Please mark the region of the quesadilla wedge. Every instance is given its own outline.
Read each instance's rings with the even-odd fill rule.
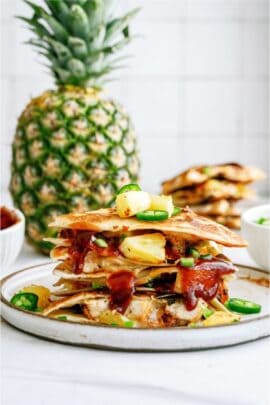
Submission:
[[[180,213],[166,220],[157,222],[139,220],[134,217],[122,219],[118,216],[115,208],[102,209],[83,213],[74,213],[58,216],[49,226],[63,229],[60,232],[61,245],[63,239],[72,239],[72,231],[91,231],[96,233],[107,232],[113,236],[119,235],[125,236],[130,232],[141,233],[147,231],[159,231],[165,234],[169,234],[193,240],[212,240],[225,246],[230,246],[241,247],[246,246],[246,242],[238,235],[232,232],[228,228],[221,227],[217,224],[197,215],[187,207],[182,209]],[[65,244],[70,242],[65,241]]]
[[[240,222],[241,224],[240,215],[240,210],[234,206],[232,202],[231,202],[224,199],[208,203],[197,205],[192,206],[193,211],[199,215],[202,215],[227,227],[233,229],[240,229]]]
[[[177,190],[172,193],[173,200],[176,205],[182,206],[189,205],[193,205],[212,202],[226,199],[232,201],[236,201],[245,198],[252,198],[255,196],[255,192],[244,184],[240,183],[234,183],[223,180],[211,179],[203,183],[196,186]]]
[[[240,215],[240,211],[232,202],[225,199],[223,199],[216,201],[192,206],[192,209],[196,214],[201,215],[217,216],[221,215],[224,216],[239,217]]]
[[[104,324],[123,327],[154,328],[158,327],[189,326],[195,323],[204,326],[205,320],[216,314],[214,319],[225,319],[229,323],[239,319],[238,315],[230,313],[224,305],[228,299],[228,282],[235,277],[236,268],[222,252],[223,246],[245,247],[246,243],[241,237],[228,229],[206,218],[198,216],[188,208],[170,210],[170,214],[160,210],[151,210],[135,213],[128,217],[120,217],[118,203],[121,199],[116,200],[116,208],[103,209],[91,212],[67,214],[57,217],[50,226],[59,228],[59,234],[57,238],[46,239],[55,245],[51,253],[52,258],[58,261],[54,273],[58,278],[51,292],[50,302],[42,311],[42,315],[55,318],[59,316],[75,322],[83,317],[85,323],[96,324]],[[153,198],[158,209],[165,200],[161,198]],[[132,201],[133,193],[125,201]],[[135,199],[138,207],[139,193]],[[224,312],[223,316],[218,316],[217,312]]]
[[[207,216],[209,219],[225,226],[231,229],[239,230],[241,225],[241,220],[240,216],[224,216],[220,215],[216,216],[209,216],[211,215]]]
[[[170,194],[175,191],[183,188],[195,186],[203,183],[210,179],[219,179],[226,180],[231,182],[244,183],[248,183],[266,178],[263,171],[255,167],[248,166],[244,166],[237,163],[225,163],[220,165],[207,165],[195,166],[185,171],[171,179],[162,183],[163,193],[166,194]]]

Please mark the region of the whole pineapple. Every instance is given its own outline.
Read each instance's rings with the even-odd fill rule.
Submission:
[[[47,225],[55,216],[65,212],[88,210],[111,206],[116,191],[125,183],[136,182],[138,178],[139,166],[135,133],[129,117],[117,102],[105,99],[102,94],[102,86],[105,78],[117,65],[120,60],[112,56],[131,40],[128,24],[138,10],[134,10],[119,18],[112,18],[110,14],[110,0],[44,0],[44,8],[26,0],[33,11],[32,19],[21,17],[35,34],[36,38],[29,41],[48,60],[57,85],[55,90],[47,91],[40,96],[31,100],[19,118],[13,145],[12,174],[10,189],[15,203],[26,215],[26,230],[28,238],[43,251],[48,251],[51,245],[43,241],[43,237],[54,236],[56,230],[48,229]]]

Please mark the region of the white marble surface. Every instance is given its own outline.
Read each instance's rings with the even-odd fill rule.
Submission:
[[[119,405],[169,404],[246,405],[265,405],[270,403],[269,383],[270,367],[270,349],[269,338],[233,347],[201,351],[180,353],[129,353],[97,350],[70,346],[50,342],[33,337],[17,330],[2,321],[1,335],[2,339],[1,349],[2,361],[2,405],[16,405],[20,403],[30,405],[56,404]],[[27,244],[12,269],[5,269],[4,273],[35,264],[45,262],[49,259],[36,253]],[[236,261],[248,264],[253,264],[244,250],[241,254],[230,252]]]

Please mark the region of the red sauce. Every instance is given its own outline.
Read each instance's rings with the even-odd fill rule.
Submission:
[[[0,208],[0,228],[1,230],[10,227],[16,223],[20,221],[19,220],[15,212],[10,210],[3,206],[1,207]]]
[[[133,294],[135,290],[135,277],[133,273],[129,271],[123,270],[115,272],[110,275],[107,280],[107,285],[110,291],[110,308],[115,309],[120,313],[124,314],[127,308],[131,301]]]
[[[213,259],[211,260],[199,260],[194,267],[190,268],[179,266],[181,268],[182,288],[185,303],[187,310],[191,310],[195,308],[199,298],[203,298],[205,301],[209,301],[215,297],[219,289],[221,276],[226,274],[233,273],[235,270],[233,264],[229,262]]]
[[[180,257],[180,253],[176,246],[167,241],[165,249],[166,254],[166,258],[169,260],[176,260]]]
[[[93,234],[92,232],[80,232],[72,231],[73,233],[72,240],[72,244],[69,248],[69,254],[71,258],[72,264],[72,271],[77,274],[81,273],[83,270],[84,261],[85,257],[89,250],[90,246],[91,238]]]
[[[96,252],[98,256],[106,257],[117,256],[119,255],[118,244],[119,243],[115,240],[113,239],[111,240],[107,240],[108,247],[100,247],[98,246],[93,242],[90,243],[90,250],[94,251]]]
[[[80,274],[83,270],[83,268],[85,257],[89,251],[93,251],[97,253],[98,256],[108,257],[109,256],[115,256],[119,254],[117,246],[117,241],[114,239],[107,241],[108,247],[100,247],[96,245],[92,239],[92,236],[96,233],[88,231],[62,230],[60,233],[60,237],[71,239],[72,244],[69,248],[69,254],[71,258],[72,264],[72,271],[77,274]]]

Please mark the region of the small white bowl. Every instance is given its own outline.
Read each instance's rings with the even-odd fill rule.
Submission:
[[[19,221],[13,225],[5,229],[0,230],[0,264],[2,271],[6,272],[7,271],[6,267],[12,264],[16,259],[21,250],[23,243],[24,239],[25,227],[25,218],[22,212],[17,209],[11,208],[9,209],[15,212],[17,217],[18,217]]]
[[[244,237],[249,242],[248,251],[253,260],[261,267],[270,272],[270,228],[266,226],[255,223],[259,218],[263,217],[270,218],[270,204],[266,204],[249,209],[243,213],[241,220],[241,232]]]

